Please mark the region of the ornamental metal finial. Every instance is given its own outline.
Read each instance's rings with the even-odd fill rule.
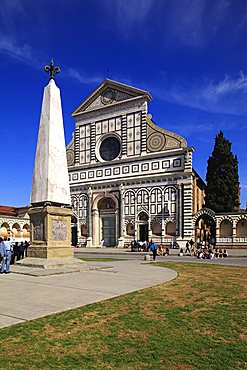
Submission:
[[[44,69],[46,72],[50,74],[50,80],[53,79],[54,79],[54,75],[59,73],[60,72],[60,68],[59,67],[55,67],[54,64],[54,62],[53,57],[50,63],[50,66],[45,66]]]

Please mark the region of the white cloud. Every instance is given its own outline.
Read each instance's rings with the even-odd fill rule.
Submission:
[[[206,87],[204,91],[205,93],[205,97],[209,99],[217,99],[222,96],[225,95],[237,92],[246,92],[247,90],[247,75],[246,75],[241,71],[240,70],[239,75],[239,76],[235,79],[229,76],[225,76],[224,80],[217,82],[219,83],[213,81]]]
[[[225,76],[221,81],[205,81],[194,84],[184,82],[180,84],[176,83],[172,84],[167,81],[166,86],[160,86],[151,90],[159,99],[172,103],[179,104],[185,106],[202,110],[207,112],[229,114],[245,116],[247,115],[247,106],[246,102],[247,96],[247,75],[240,71],[238,76],[234,78],[230,76]]]
[[[68,67],[70,68],[63,70],[65,76],[68,77],[72,78],[84,84],[96,84],[100,83],[105,79],[102,77],[98,76],[92,77],[88,77],[83,75],[76,69],[72,67]]]
[[[9,55],[11,58],[21,60],[25,62],[29,62],[33,61],[32,49],[30,45],[26,44],[25,44],[21,46],[17,45],[13,39],[2,35],[0,35],[0,51],[1,53]]]

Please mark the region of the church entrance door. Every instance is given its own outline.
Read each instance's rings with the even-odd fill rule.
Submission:
[[[109,247],[115,247],[116,245],[116,220],[115,216],[116,215],[112,216],[108,215],[110,216],[102,216],[102,235],[104,242],[104,246]]]
[[[140,241],[145,242],[143,241],[148,241],[148,225],[146,224],[140,224],[139,227]]]
[[[116,247],[117,243],[118,231],[118,214],[117,201],[114,197],[109,195],[105,197],[100,198],[97,203],[97,207],[94,211],[93,227],[94,231],[93,241],[93,245],[102,245],[106,247]]]
[[[76,246],[78,242],[78,235],[77,224],[77,220],[75,216],[73,216],[71,220],[71,244],[74,246]]]
[[[142,241],[143,242],[148,242],[148,217],[147,213],[143,212],[141,212],[138,216],[138,223],[139,227],[138,240]]]

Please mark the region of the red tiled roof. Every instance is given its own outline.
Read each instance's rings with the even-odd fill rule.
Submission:
[[[247,209],[241,209],[240,208],[239,213],[246,213],[247,211]]]
[[[28,207],[26,206],[20,207],[6,206],[0,205],[0,214],[10,216],[16,216],[18,215],[16,211],[16,210],[21,209],[26,209],[24,208],[28,209]]]

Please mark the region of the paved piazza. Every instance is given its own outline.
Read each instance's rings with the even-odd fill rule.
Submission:
[[[136,260],[131,260],[127,261],[123,261],[104,263],[94,262],[87,264],[90,269],[77,273],[37,277],[12,273],[7,275],[3,274],[0,279],[1,300],[0,301],[0,327],[4,327],[23,322],[43,316],[67,310],[118,296],[124,294],[164,283],[173,279],[177,276],[176,272],[172,270],[142,263]]]

